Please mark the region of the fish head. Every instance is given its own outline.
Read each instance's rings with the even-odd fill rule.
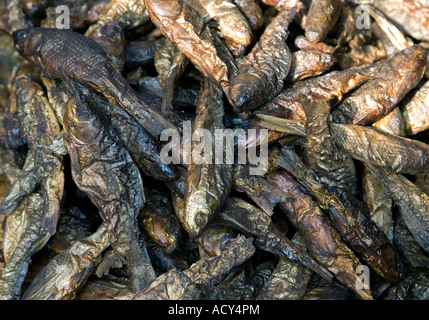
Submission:
[[[234,109],[234,111],[239,112],[245,111],[246,106],[253,96],[255,92],[254,83],[249,81],[250,82],[239,82],[232,85],[230,91],[230,99]],[[237,78],[241,76],[239,75]]]
[[[213,212],[212,207],[214,199],[206,192],[202,190],[197,190],[189,197],[186,204],[185,221],[185,226],[187,231],[192,238],[198,238],[208,225]]]
[[[13,32],[12,35],[15,47],[19,54],[25,58],[30,58],[37,54],[42,46],[43,42],[43,33],[32,28],[28,28],[26,29],[20,29]]]

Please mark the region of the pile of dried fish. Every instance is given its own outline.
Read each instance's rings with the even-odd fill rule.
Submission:
[[[0,299],[154,300],[364,300],[429,299],[429,80],[427,52],[429,45],[429,8],[426,1],[392,0],[91,0],[0,0]]]

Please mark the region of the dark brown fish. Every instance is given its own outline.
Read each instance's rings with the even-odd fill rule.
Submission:
[[[233,228],[237,229],[256,238],[256,245],[263,250],[271,252],[301,263],[316,272],[326,279],[332,279],[332,274],[326,269],[318,263],[308,254],[300,249],[281,233],[279,229],[274,225],[271,218],[266,213],[254,206],[239,198],[230,198],[226,205],[220,213],[222,220]]]
[[[338,146],[348,152],[353,158],[385,167],[397,173],[418,174],[425,174],[429,169],[428,161],[429,146],[418,140],[405,138],[397,135],[391,134],[374,126],[363,126],[359,125],[330,123],[329,125],[332,135]],[[305,131],[305,120],[284,119],[261,114],[257,116],[262,119],[259,123],[267,128],[278,131],[301,136],[306,136]]]
[[[356,271],[361,262],[342,240],[340,235],[317,203],[307,192],[304,187],[297,182],[293,176],[283,169],[281,169],[267,175],[267,179],[276,186],[288,192],[295,199],[288,203],[282,203],[281,207],[295,228],[301,232],[305,239],[308,250],[313,257],[317,261],[335,275],[341,283],[350,288],[362,299],[368,300],[372,299],[370,290],[357,287],[356,283],[359,283],[359,276]]]
[[[313,77],[318,75],[329,70],[333,66],[335,62],[335,58],[330,54],[319,51],[307,50],[300,50],[293,53],[291,62],[291,66],[287,78],[288,81],[292,82],[296,82],[304,79]]]
[[[421,174],[429,171],[429,145],[417,140],[409,139],[388,133],[375,127],[371,127],[355,125],[344,125],[331,123],[331,128],[337,144],[346,150],[356,159],[369,162],[377,165],[381,165],[397,173]]]
[[[103,223],[95,233],[90,236],[76,242],[69,248],[56,256],[48,264],[38,275],[27,289],[22,297],[23,300],[64,300],[73,299],[76,294],[86,281],[96,265],[100,254],[109,246],[108,235],[108,227]],[[74,258],[77,256],[81,257],[78,259]]]
[[[118,141],[116,136],[109,130],[103,127],[100,121],[84,102],[77,88],[72,87],[68,90],[75,90],[73,98],[69,100],[64,118],[64,125],[65,141],[71,160],[72,173],[73,179],[80,190],[84,191],[99,210],[100,215],[107,224],[108,240],[114,249],[131,271],[133,289],[137,291],[146,287],[155,277],[155,273],[149,259],[145,247],[140,245],[141,240],[137,224],[137,216],[145,201],[143,190],[143,183],[138,169],[130,155]],[[98,178],[92,178],[95,172]]]
[[[284,90],[274,98],[256,111],[247,121],[252,128],[259,128],[257,114],[263,114],[290,119],[305,120],[306,116],[301,104],[299,97],[301,94],[305,94],[314,101],[328,101],[333,104],[340,102],[345,94],[370,79],[377,77],[381,69],[385,63],[384,60],[369,66],[352,68],[341,71],[333,71],[321,76],[303,81],[290,88]],[[242,145],[249,146],[255,146],[265,139],[269,142],[274,142],[285,136],[285,134],[273,131],[270,131],[267,137],[261,135],[256,137],[252,140],[244,140]]]
[[[228,97],[236,112],[241,112],[255,109],[273,98],[282,90],[291,65],[291,53],[286,43],[289,33],[288,28],[294,17],[296,12],[293,10],[289,11],[280,12],[269,25],[265,29],[263,34],[250,53],[240,60],[238,65],[239,73],[232,81]]]
[[[329,186],[341,189],[346,190],[352,194],[357,194],[356,185],[357,179],[355,167],[353,160],[349,153],[338,146],[335,140],[334,134],[331,130],[329,124],[330,106],[326,101],[314,102],[301,95],[302,106],[306,114],[307,119],[305,128],[306,130],[306,142],[305,151],[306,161],[310,168],[312,168],[323,182]]]
[[[305,165],[294,151],[283,147],[282,151],[284,156],[278,163],[295,176],[296,179],[305,186],[316,199],[321,208],[328,211],[334,226],[339,232],[343,240],[353,248],[360,258],[361,258],[378,273],[390,281],[395,281],[400,278],[402,266],[395,250],[386,237],[369,218],[369,214],[360,202],[346,193],[337,193],[322,183],[315,173]]]
[[[86,101],[90,107],[100,118],[104,125],[114,132],[119,138],[130,154],[135,162],[143,172],[147,175],[163,181],[173,180],[177,178],[179,174],[178,170],[174,164],[164,164],[160,155],[161,146],[136,120],[123,110],[117,106],[107,102],[101,97],[88,91],[83,89],[82,92]]]
[[[76,32],[68,30],[37,28],[18,30],[13,36],[15,44],[20,54],[42,69],[43,72],[53,78],[62,79],[62,70],[71,79],[82,85],[100,92],[111,102],[119,105],[138,120],[143,127],[156,137],[165,129],[174,127],[138,97],[122,76],[113,66],[103,48],[94,41]]]

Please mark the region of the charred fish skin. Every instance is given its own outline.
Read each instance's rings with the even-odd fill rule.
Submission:
[[[174,127],[158,113],[153,110],[135,94],[124,78],[119,74],[110,61],[104,49],[94,41],[85,36],[73,31],[47,28],[20,29],[13,33],[15,46],[20,54],[37,66],[47,75],[53,78],[62,79],[62,69],[69,78],[86,87],[102,93],[108,100],[119,105],[138,120],[140,124],[154,136],[158,136],[163,130]]]

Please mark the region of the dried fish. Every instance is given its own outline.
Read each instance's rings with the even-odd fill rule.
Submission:
[[[385,14],[388,18],[394,22],[396,26],[417,40],[422,40],[429,41],[429,15],[427,4],[424,0],[416,0],[412,1],[406,0],[375,0],[373,5]]]
[[[62,300],[73,299],[80,287],[84,284],[97,262],[100,255],[109,245],[108,238],[108,228],[104,223],[95,233],[88,237],[78,241],[69,248],[58,255],[45,267],[27,289],[22,298],[24,300]],[[75,259],[76,255],[80,257],[78,260]]]
[[[85,214],[80,211],[78,207],[71,207],[64,210],[62,210],[59,218],[56,233],[49,240],[47,244],[49,248],[57,253],[63,252],[72,246],[75,242],[83,239],[91,235],[92,226]]]
[[[401,213],[397,218],[394,227],[394,238],[393,240],[396,247],[411,265],[412,267],[417,268],[421,267],[426,268],[429,266],[429,257],[419,244],[414,238],[412,234],[409,230]]]
[[[2,203],[0,211],[6,214],[10,213],[15,210],[23,197],[31,193],[35,189],[38,184],[42,187],[44,200],[44,224],[48,227],[51,234],[54,235],[60,209],[60,202],[63,194],[64,176],[62,165],[63,157],[65,151],[62,134],[54,112],[51,107],[44,94],[43,89],[28,76],[23,76],[17,79],[17,91],[18,95],[17,100],[18,116],[20,120],[20,131],[30,150],[27,156],[25,164],[22,172],[20,172],[7,197]]]
[[[135,295],[129,287],[119,282],[111,280],[105,279],[88,279],[88,280],[80,291],[75,295],[75,300],[131,300],[134,295]]]
[[[219,26],[220,36],[233,42],[246,46],[250,44],[251,38],[251,29],[246,19],[234,3],[229,0],[199,0],[201,4],[207,12],[209,17],[216,20]]]
[[[429,286],[429,275],[427,269],[418,269],[411,273],[403,279],[396,285],[389,289],[388,293],[384,300],[429,300],[428,284]]]
[[[289,194],[285,192],[269,182],[264,178],[260,176],[250,175],[249,170],[249,166],[245,165],[234,165],[234,175],[232,188],[237,191],[246,193],[247,196],[251,199],[265,212],[270,216],[272,216],[274,207],[277,203],[291,201],[292,199]]]
[[[13,36],[18,52],[37,66],[41,68],[43,72],[53,78],[62,79],[61,70],[71,79],[82,85],[100,92],[111,102],[118,104],[137,119],[142,126],[152,134],[156,136],[164,130],[173,126],[138,97],[110,62],[103,48],[94,41],[76,32],[68,30],[37,28],[18,30]]]
[[[253,31],[254,30],[259,29],[263,24],[263,13],[261,8],[257,2],[258,1],[252,0],[233,0],[233,2],[243,14],[246,18],[248,21],[249,25]]]
[[[167,37],[175,44],[206,77],[216,80],[222,87],[225,91],[229,86],[229,72],[227,64],[218,55],[216,48],[211,39],[209,30],[204,26],[204,22],[199,13],[185,2],[176,0],[162,1],[152,1],[144,0],[145,4],[152,21],[163,33]]]
[[[304,164],[293,150],[283,148],[282,151],[284,156],[278,163],[291,173],[315,196],[320,207],[330,213],[331,220],[345,242],[351,246],[364,261],[382,276],[391,281],[395,281],[400,278],[402,266],[395,250],[386,237],[369,218],[369,215],[362,204],[348,194],[344,193],[337,193],[322,183],[315,173]]]
[[[164,114],[168,111],[172,111],[172,102],[174,97],[176,81],[181,77],[189,61],[185,54],[178,49],[171,41],[167,39],[164,44],[159,50],[155,52],[155,67],[158,73],[158,82],[163,88],[163,100],[162,113]]]
[[[406,225],[415,238],[426,252],[429,252],[429,239],[427,234],[429,219],[428,212],[429,214],[429,197],[411,182],[401,175],[397,175],[389,170],[378,167],[368,163],[365,163],[366,167],[384,184],[391,194],[397,204],[401,209]]]
[[[403,118],[405,123],[405,130],[407,135],[412,135],[428,129],[429,129],[429,112],[427,100],[429,96],[429,82],[425,82],[425,84],[414,94],[412,98],[403,105],[401,109]]]
[[[44,218],[44,201],[42,195],[38,193],[34,193],[25,198],[17,210],[7,217],[7,225],[4,242],[4,247],[3,251],[5,264],[0,276],[0,296],[2,300],[20,299],[21,295],[21,289],[31,261],[31,257],[44,246],[51,236],[43,222]]]
[[[290,70],[288,75],[287,80],[291,82],[297,82],[297,81],[316,76],[328,70],[333,66],[335,62],[335,58],[331,55],[323,52],[317,51],[306,51],[300,50],[296,52],[295,51],[292,57]]]
[[[426,55],[422,47],[415,45],[405,49],[391,57],[387,66],[383,71],[383,78],[375,79],[366,83],[359,88],[339,106],[332,114],[333,121],[340,123],[350,123],[363,125],[373,123],[389,113],[406,94],[417,85],[423,76],[426,65]]]
[[[356,172],[353,160],[349,154],[343,149],[338,147],[329,126],[328,120],[330,113],[330,105],[325,101],[317,102],[313,102],[301,95],[302,106],[306,114],[307,119],[305,128],[306,130],[306,145],[305,152],[306,160],[310,168],[312,168],[324,184],[347,191],[353,194],[357,193],[356,186]]]
[[[114,135],[102,126],[98,119],[85,103],[76,87],[68,90],[76,90],[68,103],[64,119],[65,142],[71,159],[71,163],[73,179],[80,190],[84,191],[99,210],[101,216],[107,225],[109,242],[131,271],[133,289],[137,291],[143,289],[155,278],[155,274],[144,246],[140,247],[139,231],[137,225],[137,216],[144,203],[143,184],[139,171],[128,152],[119,144]],[[93,178],[92,173],[96,173],[97,179]]]
[[[99,27],[109,22],[116,21],[121,27],[125,29],[129,29],[134,28],[150,20],[149,15],[144,4],[143,0],[132,1],[130,0],[114,0],[109,2],[109,3],[99,15],[96,23],[90,26],[86,32],[86,35],[90,34],[94,30]]]
[[[218,143],[218,141],[211,141],[210,137],[203,130],[210,132],[211,136],[215,137],[215,130],[223,129],[225,128],[222,122],[224,113],[221,97],[222,92],[218,85],[212,80],[207,79],[197,109],[197,115],[193,125],[193,132],[199,135],[200,139],[199,143],[192,142],[192,163],[188,165],[188,170],[186,176],[184,197],[185,203],[185,215],[181,221],[189,235],[196,238],[210,222],[223,206],[231,189],[233,174],[233,168],[222,158],[220,163],[215,158],[215,154],[205,152],[207,146],[212,150],[213,143]],[[227,156],[222,154],[223,157]]]
[[[311,270],[295,261],[283,258],[280,258],[276,266],[266,284],[261,289],[257,297],[257,300],[298,300],[302,299],[307,289],[307,285],[310,279],[312,273]],[[304,237],[298,233],[293,236],[292,241],[303,249],[305,246]]]
[[[354,158],[362,161],[366,161],[383,166],[398,173],[420,174],[429,171],[428,158],[429,146],[423,142],[394,135],[388,133],[375,127],[368,127],[356,125],[343,125],[332,123],[331,127],[338,145],[347,150]]]
[[[312,0],[308,11],[304,28],[306,37],[309,41],[314,42],[320,42],[324,41],[328,33],[333,27],[337,22],[341,12],[342,6],[342,0]]]
[[[335,49],[335,48],[328,45],[322,42],[319,42],[315,43],[310,41],[304,36],[299,36],[295,38],[295,42],[294,42],[296,47],[304,51],[321,51],[321,52],[330,54],[334,53]]]
[[[330,123],[329,127],[336,142],[339,147],[344,149],[355,159],[368,162],[388,168],[396,173],[421,174],[427,172],[428,168],[428,145],[420,141],[391,134],[374,126],[369,127],[359,125]],[[305,121],[285,119],[259,114],[258,117],[262,119],[261,124],[270,129],[306,137],[305,130]]]
[[[299,183],[286,171],[282,169],[268,175],[266,178],[276,186],[288,192],[295,199],[288,203],[282,203],[281,207],[295,228],[301,232],[305,239],[309,251],[316,261],[333,273],[341,283],[350,288],[362,299],[371,300],[371,292],[362,288],[357,287],[356,283],[359,283],[359,277],[356,271],[360,263],[358,259],[342,240],[340,235],[318,205]]]
[[[241,112],[255,109],[273,98],[282,90],[291,65],[291,54],[286,42],[289,34],[288,27],[295,15],[295,9],[289,12],[285,11],[278,14],[266,29],[258,42],[247,56],[240,60],[238,67],[240,72],[232,81],[228,97],[236,112]]]
[[[428,75],[429,40],[427,34],[429,11],[423,0],[88,0],[0,0],[0,143],[0,299],[149,300],[382,300],[427,298],[429,176],[428,119],[425,101]]]
[[[367,66],[352,68],[341,71],[333,71],[321,76],[303,81],[290,88],[286,88],[274,98],[263,106],[255,111],[255,115],[248,119],[249,126],[258,128],[257,114],[263,114],[290,119],[306,120],[306,116],[301,104],[299,97],[303,93],[314,101],[329,101],[334,104],[342,100],[344,95],[364,82],[377,76],[384,63],[382,60],[380,62]],[[255,136],[253,140],[243,139],[242,143],[245,147],[258,145],[265,139],[272,143],[284,137],[284,134],[278,132],[270,131],[267,137],[263,136]]]
[[[139,214],[139,223],[146,231],[153,241],[163,248],[166,252],[170,252],[178,248],[181,235],[181,227],[179,222],[174,214],[174,209],[169,200],[163,195],[152,192],[148,195],[146,192],[146,201],[145,205]]]
[[[252,238],[246,238],[242,235],[239,236],[229,241],[221,255],[200,260],[190,266],[190,268],[182,272],[175,270],[165,273],[159,277],[144,291],[134,297],[135,300],[173,300],[190,299],[195,298],[198,294],[193,284],[214,285],[222,281],[230,270],[234,267],[241,264],[253,255],[255,249],[252,244]]]
[[[106,101],[102,98],[83,89],[82,92],[86,101],[90,107],[100,118],[104,125],[110,128],[119,138],[141,170],[147,175],[163,181],[176,179],[178,176],[178,171],[174,164],[164,164],[160,156],[161,147],[157,141],[153,139],[149,133],[132,117],[122,109]]]
[[[220,214],[221,218],[227,223],[243,232],[256,237],[256,245],[264,250],[280,255],[284,257],[301,263],[327,279],[332,279],[332,274],[316,262],[313,258],[293,244],[289,239],[284,236],[276,226],[272,223],[272,219],[262,211],[248,203],[238,198],[230,198],[226,205]]]

